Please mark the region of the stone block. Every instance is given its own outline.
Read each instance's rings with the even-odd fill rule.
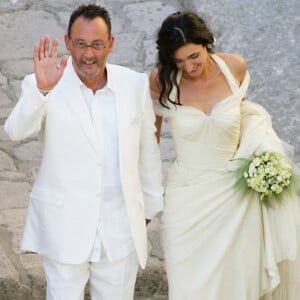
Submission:
[[[0,150],[0,172],[3,171],[11,170],[15,170],[16,168],[14,164],[14,163],[13,159],[8,156],[5,152]]]
[[[0,181],[0,210],[9,209],[23,208],[27,206],[29,195],[31,188],[30,184],[26,182],[18,182],[4,181]]]

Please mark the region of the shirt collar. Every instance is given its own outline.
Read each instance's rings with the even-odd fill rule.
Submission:
[[[84,83],[81,80],[77,74],[73,66],[72,59],[72,58],[70,55],[68,63],[71,67],[71,74],[73,78],[73,80],[77,82],[77,84],[81,87],[86,87]],[[107,82],[104,88],[108,88],[112,90],[113,90],[113,83],[111,71],[109,65],[110,64],[106,64],[107,80]]]
[[[111,71],[109,65],[110,64],[106,64],[107,80],[107,82],[106,87],[112,90],[113,90],[113,83]]]

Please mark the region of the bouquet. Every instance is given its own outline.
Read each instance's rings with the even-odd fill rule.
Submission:
[[[275,152],[270,152],[264,151],[252,159],[242,159],[246,164],[243,169],[242,179],[246,181],[247,186],[260,194],[260,199],[264,205],[268,207],[271,206],[271,198],[280,203],[282,199],[282,193],[290,189],[294,180],[292,169],[286,158],[282,155]]]

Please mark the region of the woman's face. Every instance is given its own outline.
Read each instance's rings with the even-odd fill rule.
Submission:
[[[204,46],[197,44],[189,43],[177,49],[174,53],[173,59],[178,69],[182,69],[186,76],[193,78],[199,76],[203,70],[207,62],[208,54],[207,50]]]

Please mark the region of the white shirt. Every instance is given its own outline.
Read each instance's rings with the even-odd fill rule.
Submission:
[[[98,182],[102,187],[102,194],[100,206],[100,218],[93,248],[89,260],[94,262],[98,262],[106,257],[110,261],[117,260],[126,256],[134,249],[134,244],[131,235],[125,203],[123,196],[120,178],[119,161],[119,135],[115,97],[113,90],[109,86],[109,78],[105,87],[95,92],[95,96],[92,91],[83,85],[81,87],[89,109],[93,123],[98,134],[98,137],[103,150],[103,157],[99,159],[103,161],[102,176],[102,182]]]

